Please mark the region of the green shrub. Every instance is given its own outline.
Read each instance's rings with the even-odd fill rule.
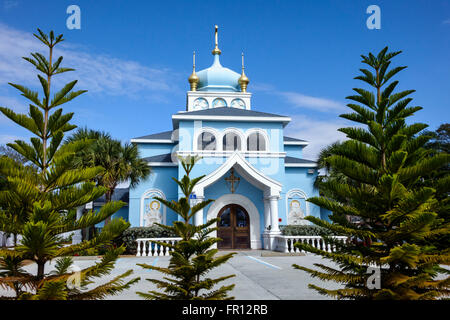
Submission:
[[[282,235],[291,236],[312,236],[333,235],[337,235],[325,228],[313,225],[281,225],[280,228]]]
[[[100,254],[98,248],[94,247],[92,248],[90,248],[83,250],[76,254],[78,256],[99,256]]]
[[[167,230],[155,225],[150,227],[135,227],[129,228],[122,233],[121,237],[120,237],[113,242],[117,245],[115,246],[125,245],[126,249],[125,254],[136,254],[137,246],[136,239],[141,238],[155,238],[172,237],[176,237],[176,235],[172,233]]]

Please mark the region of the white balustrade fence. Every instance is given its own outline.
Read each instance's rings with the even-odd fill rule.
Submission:
[[[295,243],[299,243],[308,244],[315,248],[329,252],[333,252],[336,250],[336,246],[334,244],[328,243],[320,236],[275,236],[275,251],[289,253],[304,252],[304,250],[300,250],[294,246]],[[340,242],[345,243],[348,237],[344,236],[332,236],[331,238]]]
[[[277,235],[274,242],[275,246],[272,250],[276,251],[288,253],[305,252],[295,247],[295,243],[301,243],[308,244],[316,248],[329,252],[334,252],[336,249],[334,244],[328,243],[320,236],[287,236]],[[137,244],[137,251],[136,256],[170,256],[170,249],[156,242],[168,243],[173,245],[183,238],[140,238],[136,240]],[[343,236],[332,236],[333,239],[343,243],[347,242],[347,237]]]
[[[168,243],[173,245],[177,242],[183,238],[178,238],[172,237],[174,238],[140,238],[136,240],[137,244],[137,252],[136,256],[169,256],[170,252],[169,248],[162,245],[156,242]]]

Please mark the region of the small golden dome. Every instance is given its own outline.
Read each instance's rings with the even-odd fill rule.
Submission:
[[[193,71],[191,75],[189,76],[188,81],[190,84],[190,90],[192,91],[196,91],[199,80],[200,80],[195,71],[195,52],[194,50],[193,57]]]
[[[242,92],[246,92],[247,88],[247,87],[249,83],[250,82],[248,78],[245,74],[244,69],[244,55],[242,52],[242,73],[239,79],[238,80],[239,86],[240,84],[241,90]]]
[[[249,83],[249,79],[248,78],[243,71],[241,76],[238,80],[242,92],[246,92],[247,87]]]
[[[199,78],[195,72],[195,69],[188,79],[189,83],[190,83],[191,91],[196,91],[199,80]]]

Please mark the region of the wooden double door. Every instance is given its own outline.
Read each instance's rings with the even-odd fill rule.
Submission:
[[[246,249],[250,248],[250,225],[249,216],[246,210],[242,207],[236,204],[230,204],[221,209],[218,215],[219,220],[218,223],[218,229],[217,236],[223,240],[218,243],[218,249]]]

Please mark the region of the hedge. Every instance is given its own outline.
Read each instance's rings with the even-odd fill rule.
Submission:
[[[154,225],[150,227],[135,227],[129,228],[122,233],[121,237],[114,241],[118,246],[124,244],[126,247],[126,252],[124,253],[131,254],[136,254],[137,246],[136,239],[141,238],[155,238],[172,237],[176,237],[176,235],[165,229],[159,226]]]
[[[322,227],[317,226],[313,225],[281,225],[280,228],[282,235],[291,236],[313,236],[332,235],[336,235],[336,234],[329,230]]]

